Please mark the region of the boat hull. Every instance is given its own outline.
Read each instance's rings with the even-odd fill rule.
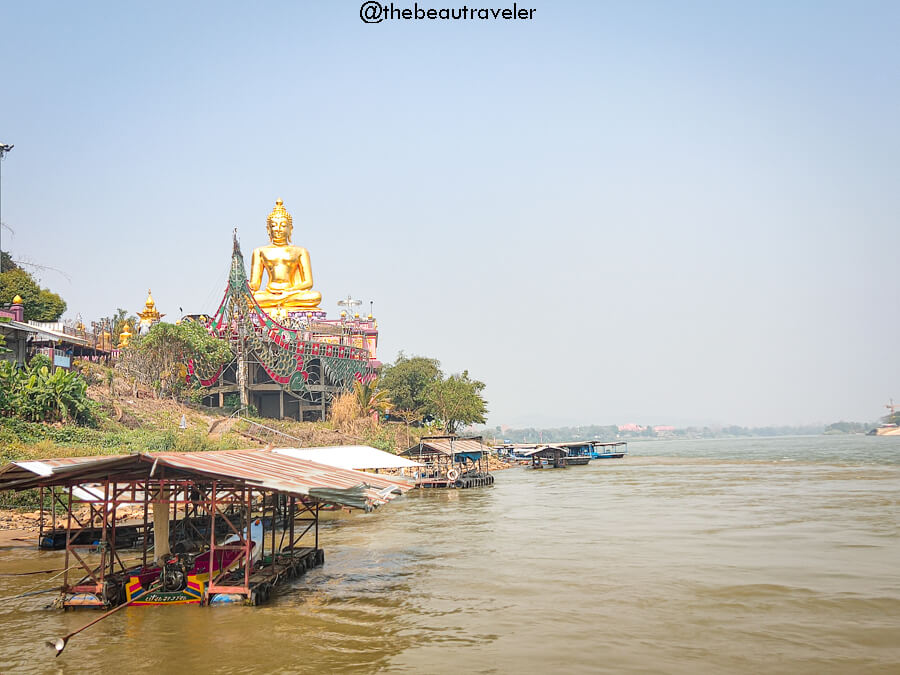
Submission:
[[[158,590],[148,590],[143,587],[139,577],[131,577],[126,585],[126,601],[133,601],[132,605],[163,605],[186,604],[201,604],[207,580],[199,580],[196,575],[190,575],[184,589],[180,591],[169,592]]]
[[[590,461],[592,459],[591,456],[570,456],[566,458],[566,463],[571,466],[576,466],[587,465]]]

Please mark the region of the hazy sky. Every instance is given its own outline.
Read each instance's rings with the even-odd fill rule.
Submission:
[[[722,423],[753,425],[875,419],[891,395],[900,401],[900,2],[579,2],[516,0],[536,10],[531,21],[360,21],[360,1],[324,2],[6,2],[0,6],[0,142],[16,144],[2,166],[2,196],[3,244],[15,257],[65,270],[71,281],[49,271],[40,277],[86,320],[142,306],[148,286],[167,315],[215,310],[224,289],[235,226],[245,254],[266,242],[265,218],[279,196],[294,216],[294,243],[310,249],[316,284],[330,313],[347,293],[376,305],[382,360],[393,361],[398,351],[440,358],[446,373],[463,370],[486,382],[491,424]],[[421,7],[462,7],[456,0],[419,0]],[[507,7],[505,0],[469,6]]]

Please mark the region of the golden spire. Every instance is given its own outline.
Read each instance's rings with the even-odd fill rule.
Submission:
[[[146,326],[148,327],[154,323],[158,322],[165,315],[158,312],[156,308],[154,298],[153,300],[151,290],[148,289],[148,296],[145,304],[145,308],[143,312],[137,312],[137,314],[140,318],[140,325]]]
[[[13,299],[12,304],[23,304],[23,300],[20,295],[17,294]]]

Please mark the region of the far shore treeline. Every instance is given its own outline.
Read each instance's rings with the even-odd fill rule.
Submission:
[[[650,425],[639,430],[620,429],[618,425],[595,425],[546,428],[515,428],[489,427],[477,431],[490,441],[516,443],[547,443],[588,440],[611,441],[615,440],[688,439],[791,436],[830,434],[862,434],[877,426],[878,422],[859,423],[842,421],[826,425],[811,425],[746,427],[734,425],[724,426],[692,426],[659,430]]]

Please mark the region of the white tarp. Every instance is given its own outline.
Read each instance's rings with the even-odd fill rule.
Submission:
[[[94,502],[103,501],[103,488],[96,486],[83,485],[73,487],[73,497],[85,502]],[[51,475],[53,470],[52,466],[44,462],[38,461],[21,461],[14,463],[19,466],[36,474],[43,477]]]
[[[408,468],[420,467],[424,465],[405,458],[368,446],[335,446],[331,447],[301,448],[275,448],[272,452],[312,461],[322,464],[339,468],[360,470],[369,469]]]

